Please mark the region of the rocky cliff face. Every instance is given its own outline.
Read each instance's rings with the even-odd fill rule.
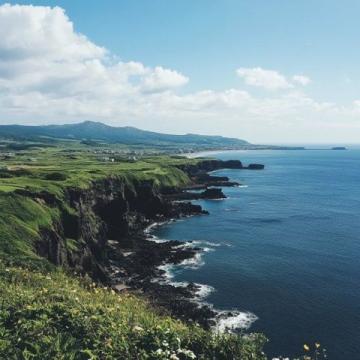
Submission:
[[[85,190],[68,188],[66,196],[66,204],[60,204],[51,200],[49,194],[35,195],[49,206],[57,206],[62,214],[61,221],[55,223],[51,229],[41,229],[41,235],[42,239],[36,246],[38,254],[49,259],[52,263],[73,268],[80,272],[87,273],[94,278],[103,281],[109,281],[108,274],[112,251],[108,244],[116,244],[117,251],[128,252],[140,247],[140,242],[144,239],[143,232],[144,228],[153,222],[162,221],[178,217],[204,213],[200,207],[187,202],[174,203],[165,198],[157,187],[151,182],[140,182],[129,184],[118,178],[111,178],[94,183],[90,188]],[[153,247],[157,246],[153,243]]]

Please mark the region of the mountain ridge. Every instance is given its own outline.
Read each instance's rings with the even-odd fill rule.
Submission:
[[[129,145],[142,144],[148,145],[155,144],[188,145],[192,144],[197,145],[207,145],[211,147],[222,146],[237,147],[252,145],[248,142],[241,139],[212,135],[189,134],[179,135],[160,133],[144,130],[129,126],[119,127],[110,126],[100,122],[90,121],[85,121],[79,123],[59,125],[40,125],[36,126],[24,125],[0,125],[0,136],[7,137],[19,137],[23,138],[36,137],[49,137],[59,139],[88,140],[101,141],[112,143],[121,143]]]

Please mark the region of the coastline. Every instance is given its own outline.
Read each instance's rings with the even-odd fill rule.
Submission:
[[[208,303],[206,299],[212,291],[217,291],[208,285],[189,282],[180,282],[173,281],[173,271],[184,267],[197,268],[203,265],[203,255],[208,251],[214,251],[219,244],[214,244],[203,241],[188,241],[184,242],[157,238],[153,233],[156,228],[170,222],[182,220],[192,216],[209,214],[200,207],[202,206],[191,204],[191,200],[205,199],[210,200],[222,200],[226,198],[221,188],[227,186],[233,187],[242,185],[231,181],[226,177],[210,175],[212,171],[228,168],[239,169],[257,169],[264,168],[257,164],[251,164],[246,167],[239,161],[204,160],[197,166],[188,166],[182,169],[189,175],[195,188],[201,188],[202,192],[191,192],[192,187],[177,189],[167,189],[162,195],[163,201],[167,202],[171,208],[170,215],[161,217],[146,223],[142,224],[136,236],[137,247],[141,251],[129,252],[125,261],[120,261],[118,269],[116,262],[113,262],[113,273],[128,273],[127,277],[121,277],[121,283],[116,282],[118,278],[110,275],[111,285],[115,290],[121,291],[125,290],[139,292],[149,299],[151,303],[185,322],[195,322],[207,329],[212,329],[218,332],[234,331],[248,329],[257,318],[254,314],[247,312],[241,312],[235,309],[223,310],[215,309],[213,305]]]
[[[209,295],[217,290],[210,285],[184,281],[174,281],[174,272],[186,268],[197,269],[206,264],[202,257],[209,251],[216,251],[217,247],[222,246],[222,244],[203,241],[194,241],[190,240],[182,243],[181,247],[197,249],[195,255],[177,264],[166,263],[158,267],[161,273],[160,277],[152,281],[177,288],[187,289],[191,291],[191,296],[188,301],[195,304],[200,307],[208,307],[212,312],[207,320],[210,326],[213,331],[222,333],[227,332],[238,332],[248,330],[253,323],[258,319],[256,315],[250,312],[240,311],[236,309],[220,310],[215,308],[214,305],[206,301]],[[175,220],[163,223],[150,225],[149,240],[157,242],[167,242],[170,240],[160,239],[151,232],[157,228],[169,223],[178,221]],[[201,246],[198,249],[197,245]]]

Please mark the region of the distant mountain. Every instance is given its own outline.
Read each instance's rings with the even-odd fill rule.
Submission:
[[[0,125],[0,137],[20,139],[31,139],[43,137],[61,139],[87,140],[104,142],[109,143],[120,143],[128,145],[167,146],[187,147],[214,148],[238,148],[251,147],[252,145],[244,140],[219,136],[195,135],[197,134],[175,135],[165,134],[141,130],[133,127],[112,127],[99,122],[86,121],[84,122],[75,124],[36,126],[12,125]]]

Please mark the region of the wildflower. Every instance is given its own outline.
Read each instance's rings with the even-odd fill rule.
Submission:
[[[137,332],[140,332],[145,330],[141,327],[139,326],[134,326],[133,330]]]
[[[10,272],[10,271],[7,267],[5,270],[6,272]]]
[[[320,348],[321,344],[320,346],[320,343],[316,342],[315,345],[317,349]]]
[[[164,347],[168,347],[169,346],[168,342],[164,340],[162,343],[162,344]]]
[[[156,350],[155,353],[157,355],[162,355],[163,354],[163,350],[160,348]]]
[[[305,351],[309,351],[310,349],[308,345],[306,344],[304,344],[303,347]]]
[[[176,356],[178,355],[173,354],[170,356],[170,360],[178,360],[180,359]]]

